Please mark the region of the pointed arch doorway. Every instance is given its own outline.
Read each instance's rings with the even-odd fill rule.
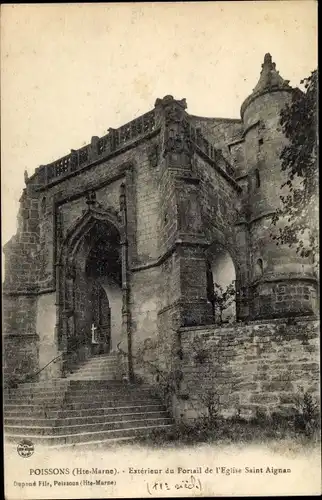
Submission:
[[[129,316],[129,298],[126,226],[126,218],[105,209],[97,204],[91,203],[88,209],[68,232],[61,246],[56,276],[57,284],[57,326],[58,344],[64,353],[64,373],[72,370],[80,361],[89,356],[104,352],[117,351],[118,343],[127,354],[127,359],[129,378],[133,379],[133,373],[131,349],[131,334]],[[92,342],[92,326],[96,336],[96,342]]]
[[[110,236],[104,228],[97,226],[90,232],[90,240],[92,247],[86,259],[85,274],[85,278],[91,291],[90,304],[90,315],[89,315],[91,335],[91,355],[107,353],[116,348],[116,345],[121,338],[122,324],[122,290],[121,259],[119,239],[116,234],[111,240]]]

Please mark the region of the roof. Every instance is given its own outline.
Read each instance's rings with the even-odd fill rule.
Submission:
[[[259,80],[257,84],[250,95],[246,99],[243,103],[241,107],[241,116],[243,117],[244,112],[246,108],[253,100],[259,96],[268,92],[274,92],[280,90],[292,90],[292,88],[289,84],[289,80],[284,80],[276,69],[276,64],[272,60],[271,54],[267,53],[264,57],[264,62],[263,62]]]

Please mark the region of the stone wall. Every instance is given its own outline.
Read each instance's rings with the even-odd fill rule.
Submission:
[[[37,318],[36,327],[39,338],[39,367],[42,368],[53,359],[57,357],[59,353],[56,338],[56,296],[55,292],[45,294],[37,296]],[[61,369],[60,360],[55,363],[52,363],[40,373],[40,378],[45,379],[60,376],[60,367]]]
[[[13,334],[9,335],[4,335],[3,340],[3,349],[4,353],[3,362],[3,371],[4,377],[8,376],[21,378],[28,374],[35,374],[39,368],[39,339],[37,335],[26,333],[22,335],[17,335]]]
[[[17,219],[18,223],[18,227],[17,234],[4,246],[5,260],[5,288],[12,290],[29,290],[34,288],[38,280],[39,274],[39,223],[38,202],[37,195],[31,186],[29,189],[25,188],[20,199],[20,206]]]
[[[225,157],[230,160],[231,158],[230,151],[228,147],[228,144],[239,138],[242,133],[243,129],[242,121],[238,119],[212,118],[208,118],[193,116],[191,116],[192,121],[196,127],[200,127],[205,137],[209,138],[216,148],[221,149]]]
[[[233,247],[234,238],[233,231],[233,226],[236,219],[236,210],[238,194],[236,189],[214,167],[205,161],[196,154],[194,158],[194,170],[200,179],[200,202],[204,227],[207,236],[210,241],[217,238]]]
[[[159,256],[159,243],[158,245],[159,233],[158,208],[160,195],[158,184],[158,167],[152,166],[149,157],[149,148],[145,143],[136,150],[136,169],[134,173],[135,183],[136,213],[136,251],[138,263],[145,263]]]
[[[5,333],[12,334],[25,333],[32,334],[36,334],[36,320],[37,300],[34,295],[13,295],[5,294],[3,297],[3,328]]]
[[[186,328],[180,330],[182,355],[181,368],[183,377],[176,405],[176,418],[193,418],[205,410],[205,397],[213,391],[221,413],[227,416],[232,415],[240,410],[242,416],[248,417],[255,414],[257,409],[267,413],[291,411],[296,397],[302,392],[309,392],[318,398],[319,390],[319,344],[318,321],[307,318],[288,323],[284,320],[258,321],[243,325],[237,323],[231,326],[215,327]]]

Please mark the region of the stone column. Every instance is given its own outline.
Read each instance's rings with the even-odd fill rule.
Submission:
[[[122,339],[126,339],[128,358],[128,375],[129,381],[133,381],[134,377],[133,367],[132,350],[131,321],[129,302],[129,295],[128,256],[127,220],[126,186],[123,182],[120,189],[120,209],[124,231],[120,241],[121,247],[122,273]]]
[[[202,208],[200,202],[200,180],[193,171],[193,163],[194,149],[189,134],[189,118],[185,111],[186,107],[186,100],[174,100],[172,96],[167,96],[162,99],[157,99],[155,106],[157,118],[161,124],[161,147],[163,160],[160,169],[160,178],[159,182],[161,193],[160,216],[160,253],[174,255],[174,264],[172,284],[173,289],[171,307],[179,310],[180,326],[203,324],[211,322],[212,314],[211,304],[207,301],[207,268],[205,250],[209,243],[206,239],[202,217]]]

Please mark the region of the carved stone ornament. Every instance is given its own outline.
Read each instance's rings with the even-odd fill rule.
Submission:
[[[69,262],[67,262],[66,269],[66,278],[69,279],[74,279],[76,275],[76,271],[75,266],[73,263]]]
[[[152,143],[149,149],[148,155],[150,166],[154,168],[157,167],[157,166],[159,162],[160,151],[160,147],[158,143]]]
[[[184,122],[182,122],[182,125],[178,126],[173,125],[168,127],[165,131],[164,136],[164,140],[163,155],[169,152],[178,154],[185,153],[192,157],[193,149],[193,145],[187,133],[186,127],[184,126]]]
[[[91,191],[87,193],[86,194],[86,204],[87,204],[89,208],[98,204],[96,197],[96,193],[95,191]]]
[[[173,123],[177,123],[181,122],[184,118],[185,114],[185,109],[187,108],[186,99],[176,100],[170,94],[162,99],[157,99],[155,103],[155,107],[159,107],[163,108],[164,116],[166,125]]]

